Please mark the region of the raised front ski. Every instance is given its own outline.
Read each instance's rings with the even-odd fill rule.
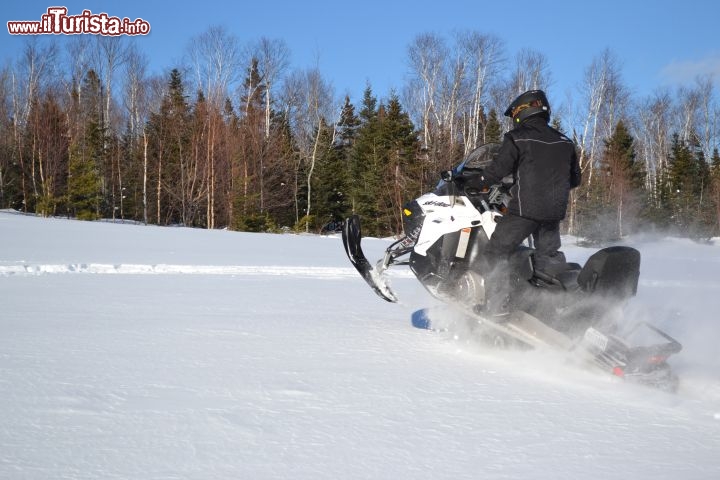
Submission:
[[[343,244],[347,255],[350,261],[362,277],[378,296],[389,302],[397,302],[397,297],[391,289],[382,274],[386,267],[379,262],[377,271],[367,259],[362,251],[361,244],[362,237],[361,232],[360,218],[356,215],[347,219],[343,225],[342,234]]]

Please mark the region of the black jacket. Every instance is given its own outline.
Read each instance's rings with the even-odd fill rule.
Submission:
[[[550,221],[561,220],[565,218],[570,190],[581,183],[581,175],[574,142],[548,125],[546,120],[541,116],[533,116],[524,121],[505,135],[498,155],[482,174],[486,180],[494,184],[507,175],[513,175],[514,181],[511,191],[513,197],[509,205],[510,213],[538,221]]]

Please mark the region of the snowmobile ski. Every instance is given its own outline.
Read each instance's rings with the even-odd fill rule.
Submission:
[[[379,269],[375,269],[367,259],[362,250],[361,245],[361,229],[359,216],[353,215],[345,220],[342,230],[342,238],[345,251],[350,261],[366,282],[378,296],[389,302],[394,303],[398,300],[396,296],[387,283],[382,274],[384,267],[381,260],[378,264]]]

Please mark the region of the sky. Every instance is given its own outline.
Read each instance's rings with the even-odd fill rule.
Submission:
[[[507,57],[512,58],[521,49],[530,48],[544,54],[549,62],[552,79],[548,92],[551,99],[575,94],[587,67],[606,48],[615,53],[622,67],[623,80],[634,95],[645,96],[662,87],[691,84],[697,75],[720,74],[720,41],[716,34],[720,5],[716,0],[607,0],[603,2],[582,2],[570,0],[539,2],[520,0],[509,2],[480,0],[408,1],[366,0],[361,2],[313,1],[258,1],[224,2],[209,0],[202,2],[178,1],[171,3],[130,0],[115,1],[74,0],[61,3],[72,14],[80,14],[84,9],[132,20],[142,18],[151,24],[151,34],[133,38],[149,58],[152,73],[164,73],[181,61],[192,39],[213,26],[223,26],[244,45],[264,37],[284,40],[291,51],[291,67],[302,69],[318,66],[338,95],[349,94],[352,101],[359,101],[368,82],[382,99],[393,89],[400,90],[408,78],[407,48],[418,34],[434,33],[451,42],[453,32],[470,30],[497,36],[505,43]],[[53,3],[34,0],[12,0],[2,8],[3,21],[38,20]],[[17,58],[26,38],[10,35],[5,27],[0,42],[0,61]]]
[[[579,368],[571,354],[549,351],[499,351],[481,343],[471,322],[431,298],[405,266],[387,273],[401,302],[391,305],[375,295],[350,264],[338,236],[278,235],[43,218],[0,210],[0,427],[0,478],[30,480],[68,479],[451,480],[477,479],[592,480],[720,479],[720,358],[717,354],[719,295],[720,238],[708,245],[675,238],[626,238],[644,256],[638,294],[628,305],[620,329],[640,320],[649,320],[679,340],[685,349],[668,360],[681,380],[676,395],[637,386],[608,375]],[[583,263],[593,251],[565,237],[562,244],[568,259]],[[370,260],[379,259],[391,240],[366,238],[362,245]],[[413,328],[416,312],[427,313],[432,330]]]

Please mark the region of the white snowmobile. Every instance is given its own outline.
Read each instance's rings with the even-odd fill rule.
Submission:
[[[519,247],[508,264],[513,282],[509,299],[510,315],[499,318],[483,314],[487,302],[481,256],[499,218],[508,206],[511,177],[493,186],[487,194],[469,195],[464,190],[464,179],[479,174],[497,153],[500,144],[486,144],[474,150],[453,170],[445,172],[435,190],[407,203],[403,209],[404,235],[387,248],[384,257],[373,267],[362,251],[360,218],[356,215],[346,219],[341,233],[348,258],[372,289],[386,301],[397,302],[397,297],[388,284],[384,272],[392,266],[406,265],[433,296],[462,311],[495,345],[531,348],[546,346],[570,352],[574,358],[625,379],[671,391],[677,390],[678,380],[666,359],[682,349],[681,344],[666,333],[645,322],[638,323],[621,338],[618,334],[616,316],[628,299],[636,294],[639,276],[640,254],[636,249],[620,246],[605,248],[593,254],[582,267],[576,263],[566,263],[554,267],[552,272],[534,269],[533,248],[526,246]],[[643,344],[630,346],[628,338],[642,338]]]

